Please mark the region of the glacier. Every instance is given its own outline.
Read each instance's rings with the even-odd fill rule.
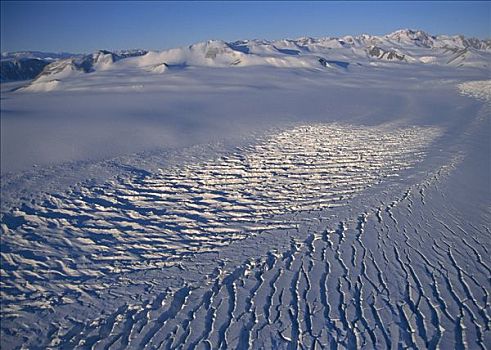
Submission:
[[[0,342],[2,348],[153,349],[248,349],[359,348],[486,349],[490,343],[490,197],[491,43],[487,40],[431,34],[405,29],[383,36],[360,35],[337,38],[303,38],[272,41],[244,40],[231,43],[215,40],[164,51],[133,50],[74,55],[32,53],[2,54],[2,60],[49,59],[41,72],[29,80],[12,79],[1,82],[1,311]]]

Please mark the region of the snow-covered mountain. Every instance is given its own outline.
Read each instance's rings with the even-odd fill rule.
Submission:
[[[4,82],[9,81],[28,80],[45,75],[53,75],[65,72],[62,76],[66,75],[66,68],[70,71],[82,71],[86,73],[94,71],[108,66],[118,60],[125,58],[145,55],[147,50],[124,50],[112,52],[104,50],[100,50],[90,55],[66,53],[53,53],[33,51],[9,52],[5,52],[1,54],[0,65],[0,81]],[[49,65],[45,71],[42,70]]]
[[[462,35],[450,36],[444,35],[432,36],[420,30],[416,31],[408,29],[402,29],[404,30],[399,30],[385,36],[385,39],[391,42],[409,46],[416,46],[428,48],[436,48],[449,47],[462,49],[467,48],[479,50],[491,50],[491,39],[482,40],[475,38],[466,38]]]
[[[25,80],[35,79],[42,71],[44,67],[51,63],[62,59],[66,59],[71,57],[82,56],[77,54],[67,53],[56,53],[33,51],[21,51],[17,52],[2,52],[0,58],[0,81],[3,82]]]
[[[66,59],[72,57],[82,56],[83,55],[63,52],[59,53],[32,51],[20,51],[16,52],[2,52],[0,58],[0,81],[3,82],[25,80],[35,79],[42,71],[44,67],[51,63],[62,59]]]
[[[51,61],[77,56],[78,54],[64,52],[58,53],[49,52],[31,51],[19,51],[15,52],[5,52],[1,53],[0,59],[2,60],[25,59],[37,59]]]
[[[50,90],[56,88],[63,79],[81,74],[114,69],[138,69],[143,73],[161,74],[173,69],[194,66],[229,67],[260,66],[319,69],[345,69],[350,65],[365,66],[391,64],[432,64],[488,68],[491,60],[491,40],[483,40],[461,36],[433,35],[417,30],[404,29],[382,36],[364,34],[356,36],[287,39],[271,41],[263,40],[243,40],[232,42],[213,40],[197,43],[189,46],[162,51],[133,50],[114,52],[103,50],[87,55],[78,55],[59,59],[48,65],[26,89],[31,91]],[[325,64],[330,61],[339,64]],[[7,54],[11,57],[16,54]]]
[[[46,60],[34,58],[22,58],[20,59],[11,59],[3,61],[0,61],[0,82],[9,81],[26,80],[36,78],[50,62]]]
[[[91,73],[97,71],[102,71],[111,67],[116,62],[122,59],[146,55],[147,51],[141,50],[129,50],[113,52],[105,50],[101,50],[89,55],[75,56],[68,58],[58,60],[49,64],[41,71],[36,75],[36,79],[28,86],[29,90],[34,91],[40,91],[53,90],[57,86],[61,79],[85,73]]]

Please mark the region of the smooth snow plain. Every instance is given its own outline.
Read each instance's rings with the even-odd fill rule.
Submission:
[[[64,82],[64,89],[40,93],[17,90],[18,83],[2,84],[1,117],[2,159],[1,348],[117,349],[122,348],[208,349],[381,348],[487,348],[491,342],[489,289],[490,285],[490,98],[488,70],[479,68],[395,64],[391,66],[351,66],[348,71],[258,66],[230,68],[197,67],[169,70],[162,75],[135,73],[128,69],[101,71]]]

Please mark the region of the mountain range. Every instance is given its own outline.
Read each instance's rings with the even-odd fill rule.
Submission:
[[[346,70],[353,66],[374,66],[392,64],[430,64],[484,68],[488,68],[491,61],[491,39],[483,40],[461,36],[432,35],[420,30],[403,29],[383,36],[376,36],[364,34],[356,36],[313,38],[308,37],[270,41],[264,40],[244,40],[229,42],[218,40],[211,40],[184,47],[160,51],[133,50],[115,51],[100,50],[91,54],[83,54],[28,52],[2,53],[0,76],[1,82],[34,79],[28,86],[28,90],[38,91],[52,90],[64,79],[73,76],[118,68],[138,68],[143,73],[161,74],[173,69],[191,66],[207,66],[216,67],[265,65],[280,67],[322,69],[328,68]]]

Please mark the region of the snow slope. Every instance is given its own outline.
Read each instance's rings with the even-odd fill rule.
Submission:
[[[423,64],[408,59],[397,63],[371,58],[359,65],[343,56],[327,56],[323,65],[309,53],[320,49],[316,40],[307,38],[263,44],[247,41],[230,44],[214,41],[179,50],[120,59],[105,51],[90,56],[89,61],[57,61],[44,76],[43,94],[33,90],[40,81],[22,90],[18,84],[2,84],[1,117],[2,166],[1,201],[1,348],[263,348],[280,349],[303,348],[486,348],[491,341],[489,293],[490,196],[490,107],[489,70],[479,65],[457,66],[439,63]],[[384,47],[384,43],[416,41],[407,57],[417,57],[418,50],[437,50],[434,37],[402,31],[388,38],[364,36],[322,41],[322,47],[330,46],[351,52],[364,45]],[[61,83],[45,91],[56,75]],[[244,66],[229,66],[233,59],[240,59]],[[246,65],[249,59],[261,59],[263,63]]]

